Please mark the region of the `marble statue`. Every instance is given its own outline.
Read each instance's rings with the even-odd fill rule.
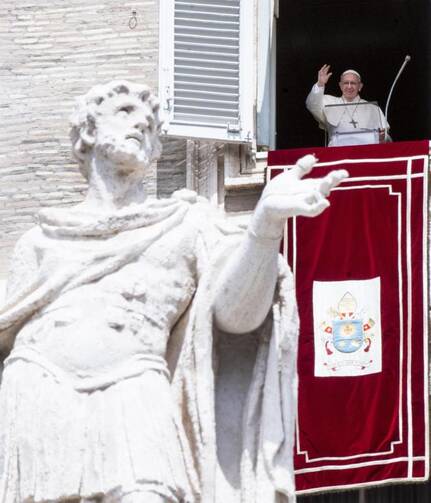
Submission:
[[[329,191],[348,175],[338,170],[321,179],[302,179],[317,162],[313,156],[304,157],[289,171],[268,183],[246,231],[233,225],[194,192],[183,190],[164,200],[147,198],[142,180],[150,163],[160,155],[159,133],[161,125],[158,102],[147,87],[121,80],[95,87],[78,100],[72,119],[71,136],[74,154],[89,186],[84,202],[72,208],[42,209],[38,224],[19,239],[12,259],[6,304],[0,312],[0,343],[5,360],[0,393],[0,503],[38,502],[205,503],[216,501],[215,475],[217,464],[214,405],[216,363],[215,332],[235,334],[259,333],[259,348],[244,411],[240,495],[234,501],[251,502],[295,501],[292,456],[295,406],[297,317],[291,273],[277,252],[285,219],[294,215],[315,216],[327,208]]]

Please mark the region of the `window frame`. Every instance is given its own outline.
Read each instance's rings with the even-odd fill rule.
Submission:
[[[255,143],[256,135],[255,106],[256,96],[255,28],[255,6],[253,0],[240,0],[239,53],[239,102],[238,125],[230,126],[227,122],[222,125],[212,125],[176,123],[174,117],[174,41],[175,2],[185,0],[160,0],[159,5],[159,95],[164,123],[162,130],[164,135],[169,136],[194,138],[236,143]]]

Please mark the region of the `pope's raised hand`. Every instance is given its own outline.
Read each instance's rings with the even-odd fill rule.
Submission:
[[[263,192],[252,221],[252,231],[258,237],[273,239],[280,236],[285,219],[294,216],[301,216],[314,217],[323,212],[329,205],[327,198],[331,190],[349,176],[346,170],[336,170],[321,178],[314,178],[302,179],[306,174],[310,173],[317,160],[312,154],[299,159],[293,168],[274,178],[268,183]]]
[[[330,71],[330,65],[326,64],[322,66],[318,72],[318,78],[317,83],[319,87],[324,87],[327,83],[332,74]]]

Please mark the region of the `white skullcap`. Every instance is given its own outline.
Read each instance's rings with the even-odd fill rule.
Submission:
[[[359,79],[361,82],[361,75],[356,71],[352,69],[348,69],[341,74],[340,78],[349,73],[352,74],[356,75]]]

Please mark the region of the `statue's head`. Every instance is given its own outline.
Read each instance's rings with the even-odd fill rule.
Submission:
[[[75,109],[71,117],[71,131],[72,151],[79,163],[82,174],[88,179],[92,157],[96,155],[104,157],[112,161],[122,170],[126,173],[139,167],[146,168],[152,161],[160,156],[161,148],[159,140],[159,135],[162,122],[159,117],[159,101],[146,86],[125,81],[113,81],[104,85],[96,85],[86,94],[78,98]]]

